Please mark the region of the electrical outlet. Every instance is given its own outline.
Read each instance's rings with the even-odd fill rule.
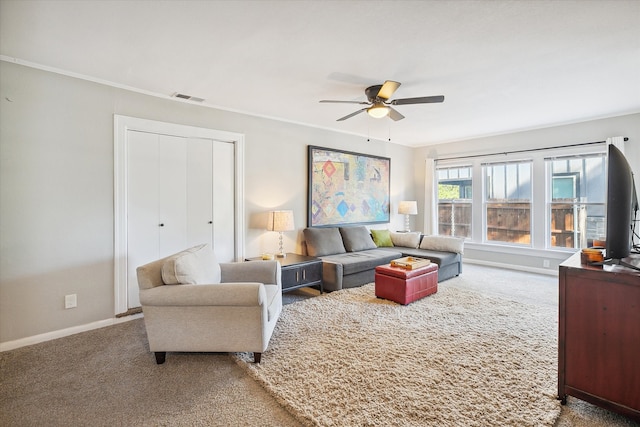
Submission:
[[[77,294],[71,294],[65,296],[65,309],[69,309],[77,307]]]
[[[550,261],[548,260],[543,260],[543,267],[545,268],[549,268],[550,266]]]

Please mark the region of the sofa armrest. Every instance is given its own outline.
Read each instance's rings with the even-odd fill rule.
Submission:
[[[140,299],[142,306],[258,306],[267,304],[266,291],[265,286],[261,283],[244,282],[239,283],[201,285],[166,285],[140,291]]]
[[[341,290],[343,287],[343,272],[344,266],[340,263],[333,262],[331,261],[323,260],[323,286],[324,290],[331,291]]]
[[[281,287],[281,267],[279,261],[246,261],[248,262],[225,263],[220,263],[221,271],[221,283],[256,282],[267,284],[275,284]]]

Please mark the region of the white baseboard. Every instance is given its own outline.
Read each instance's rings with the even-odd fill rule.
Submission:
[[[487,266],[527,272],[547,275],[554,276],[558,276],[559,274],[558,269],[540,268],[530,267],[518,265],[503,263],[472,259],[465,258],[463,262],[471,264],[483,265]],[[463,268],[463,275],[464,273],[464,266]]]
[[[118,318],[107,319],[59,330],[11,341],[4,342],[0,343],[0,352],[8,351],[22,347],[52,340],[92,330],[114,325],[143,317],[142,313]]]

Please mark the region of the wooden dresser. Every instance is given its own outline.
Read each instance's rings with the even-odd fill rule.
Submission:
[[[640,272],[616,265],[600,267],[581,265],[579,252],[559,266],[559,346],[558,369],[558,398],[566,404],[567,394],[625,415],[640,422]],[[640,267],[640,256],[635,255],[625,260]]]

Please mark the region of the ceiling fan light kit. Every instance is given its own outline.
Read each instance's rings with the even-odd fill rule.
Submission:
[[[365,88],[365,94],[369,102],[359,101],[321,100],[320,103],[348,103],[366,105],[370,105],[370,107],[363,108],[348,115],[337,119],[337,121],[342,121],[352,117],[365,111],[372,117],[377,118],[381,118],[388,116],[395,121],[401,120],[405,117],[389,105],[401,105],[431,103],[440,103],[444,101],[444,95],[435,96],[421,97],[397,99],[389,101],[389,99],[402,83],[387,80],[383,85],[375,85]]]
[[[382,104],[377,104],[366,109],[367,113],[372,117],[377,118],[382,118],[388,115],[389,113],[390,108]]]

